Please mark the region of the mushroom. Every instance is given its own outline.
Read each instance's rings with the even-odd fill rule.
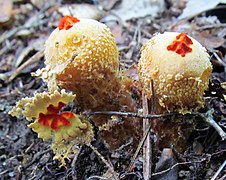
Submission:
[[[80,19],[70,16],[65,16],[60,21],[58,28],[55,29],[45,43],[45,60],[46,68],[36,71],[36,75],[41,76],[48,84],[50,91],[63,88],[71,91],[76,94],[76,101],[82,111],[132,111],[132,112],[136,111],[136,105],[131,96],[126,84],[130,84],[131,81],[122,74],[119,70],[119,63],[118,52],[115,39],[109,28],[105,25],[97,21],[89,19]],[[134,137],[134,145],[140,137],[139,132],[140,126],[141,124],[139,120],[132,118],[125,118],[123,122],[115,121],[108,116],[94,116],[92,119],[95,125],[98,126],[100,136],[114,149],[126,143],[129,138]]]
[[[83,108],[93,108],[99,105],[102,98],[100,98],[113,89],[119,87],[117,80],[119,65],[118,52],[115,39],[109,28],[104,24],[92,19],[80,19],[70,16],[65,16],[60,20],[58,28],[55,29],[45,43],[45,60],[46,68],[36,73],[37,74],[41,74],[44,80],[46,80],[51,91],[53,91],[58,87],[70,90],[77,94],[78,100]]]
[[[140,80],[143,86],[143,90],[149,99],[152,95],[151,88],[151,79],[154,83],[154,91],[155,105],[164,111],[170,112],[175,111],[179,112],[183,114],[200,109],[204,104],[203,98],[204,92],[207,89],[212,70],[212,66],[209,59],[209,56],[205,48],[197,41],[184,33],[170,32],[166,32],[162,34],[159,33],[149,40],[146,45],[142,48],[141,57],[139,63],[139,72]]]
[[[23,115],[29,123],[28,127],[30,127],[34,132],[38,133],[38,137],[44,140],[52,139],[52,149],[55,154],[54,159],[60,160],[62,164],[60,165],[65,166],[65,158],[69,158],[71,152],[73,152],[72,148],[76,145],[87,143],[91,142],[94,138],[94,134],[91,123],[82,115],[78,115],[72,112],[66,111],[61,110],[66,104],[70,103],[75,99],[75,95],[71,93],[67,93],[63,88],[60,92],[56,91],[49,93],[50,92],[37,93],[31,98],[26,97],[17,102],[16,106],[12,108],[12,110],[8,113],[14,116],[19,117]]]

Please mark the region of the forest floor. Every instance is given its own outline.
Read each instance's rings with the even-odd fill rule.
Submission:
[[[167,31],[185,32],[199,41],[208,51],[213,68],[212,78],[208,89],[205,94],[205,108],[199,111],[204,113],[211,109],[214,109],[213,118],[225,132],[226,130],[226,103],[225,99],[226,63],[226,4],[214,6],[197,14],[186,14],[184,18],[179,18],[186,6],[186,0],[166,1],[156,1],[151,8],[135,1],[130,1],[136,5],[132,6],[126,0],[72,1],[67,0],[63,1],[55,0],[46,1],[26,0],[15,0],[12,7],[9,0],[0,9],[0,127],[0,179],[34,180],[45,179],[76,179],[80,180],[87,179],[114,179],[102,157],[113,167],[118,179],[143,179],[143,160],[141,150],[135,158],[133,166],[129,168],[136,149],[127,144],[115,151],[111,150],[97,135],[91,145],[100,153],[99,155],[90,147],[85,145],[81,146],[78,154],[67,161],[67,167],[60,167],[60,162],[52,159],[54,155],[51,149],[49,141],[44,141],[36,136],[38,135],[27,127],[28,123],[24,118],[18,119],[7,114],[22,97],[31,97],[37,92],[47,91],[47,85],[40,78],[31,76],[31,72],[44,67],[44,43],[50,34],[58,25],[59,19],[68,13],[78,16],[92,18],[104,23],[110,28],[115,36],[120,55],[120,61],[121,69],[125,70],[127,75],[133,76],[135,82],[137,78],[135,68],[139,60],[141,47],[156,33]],[[152,179],[214,179],[226,179],[226,142],[222,140],[216,130],[200,118],[196,118],[185,144],[178,145],[184,150],[179,152],[177,148],[163,144],[159,147],[152,141]],[[172,133],[176,133],[172,123],[161,131],[171,128]],[[2,8],[8,9],[5,16],[10,20],[4,20]],[[168,137],[167,141],[173,144],[174,140]],[[140,11],[134,6],[142,5]],[[139,2],[152,2],[143,0]],[[147,11],[142,11],[143,7]]]

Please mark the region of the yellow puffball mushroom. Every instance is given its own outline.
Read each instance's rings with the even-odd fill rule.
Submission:
[[[197,41],[184,33],[170,32],[166,32],[162,34],[157,34],[147,42],[147,44],[142,48],[141,57],[139,63],[139,72],[140,80],[143,86],[143,90],[149,99],[152,95],[151,88],[151,79],[154,83],[154,96],[156,100],[155,105],[169,112],[176,111],[184,114],[193,111],[200,109],[204,105],[203,98],[204,91],[207,89],[212,70],[212,66],[209,59],[209,56],[204,47]]]
[[[87,110],[96,111],[136,111],[136,105],[131,96],[126,84],[130,82],[128,79],[119,72],[119,64],[118,51],[115,39],[109,28],[105,25],[97,21],[89,19],[80,19],[70,16],[65,16],[60,21],[58,28],[55,29],[47,40],[45,46],[45,61],[46,67],[36,72],[36,76],[41,76],[48,84],[48,89],[52,92],[57,89],[62,89],[62,88],[73,91],[76,95],[76,103],[81,107],[81,111]],[[106,142],[114,149],[115,149],[126,143],[129,139],[133,138],[134,145],[137,145],[141,125],[140,121],[134,118],[128,117],[121,123],[114,121],[115,118],[110,118],[107,116],[95,116],[91,119],[99,129],[99,135]]]
[[[95,107],[100,97],[103,93],[101,91],[107,91],[115,86],[114,83],[109,87],[110,83],[109,82],[110,80],[114,82],[114,79],[118,74],[119,65],[118,52],[115,39],[109,28],[105,25],[95,20],[87,19],[80,19],[70,16],[66,16],[61,19],[58,27],[50,35],[45,44],[45,61],[47,73],[42,72],[42,76],[48,83],[50,90],[54,90],[58,86],[61,88],[67,89],[72,91],[78,96],[78,101],[89,108]]]

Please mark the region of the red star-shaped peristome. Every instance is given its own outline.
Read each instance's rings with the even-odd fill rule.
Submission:
[[[60,127],[65,126],[70,126],[71,124],[71,122],[67,119],[74,117],[74,113],[70,112],[64,112],[60,113],[61,108],[65,105],[64,103],[60,102],[59,102],[57,107],[53,106],[52,104],[47,107],[47,111],[48,110],[46,114],[42,113],[39,114],[39,116],[38,123],[39,123],[45,126],[50,126],[52,130],[58,130]]]
[[[65,16],[63,17],[62,17],[60,21],[58,26],[59,30],[63,30],[61,29],[67,30],[71,28],[74,24],[80,21],[80,20],[72,16]]]
[[[176,36],[176,40],[172,42],[173,43],[167,46],[167,50],[173,51],[177,53],[178,54],[179,54],[183,57],[185,56],[187,52],[191,52],[192,50],[193,49],[188,46],[194,43],[192,41],[185,33],[180,33],[180,34]]]

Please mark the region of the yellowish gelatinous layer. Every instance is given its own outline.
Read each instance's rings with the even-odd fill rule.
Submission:
[[[49,107],[51,106],[53,112],[55,107],[57,107],[60,102],[66,104],[73,101],[75,97],[75,95],[71,93],[67,93],[64,89],[59,92],[55,90],[53,93],[49,93],[45,92],[36,94],[32,97],[28,98],[28,97],[21,99],[16,105],[9,113],[13,116],[18,117],[24,115],[28,121],[34,121],[28,125],[33,131],[37,133],[39,138],[45,140],[52,139],[52,148],[55,154],[54,158],[61,161],[62,165],[66,165],[65,162],[65,158],[68,158],[73,147],[73,146],[85,143],[88,143],[92,141],[94,136],[92,126],[89,122],[84,116],[77,115],[72,112],[68,112],[72,115],[67,118],[67,121],[70,123],[66,126],[60,126],[56,129],[53,128],[42,123],[40,123],[40,114],[45,114],[49,115],[51,109]],[[55,109],[56,110],[55,114],[51,114],[52,116],[56,115],[61,116],[59,115],[67,112],[64,112],[60,112],[60,109]]]

